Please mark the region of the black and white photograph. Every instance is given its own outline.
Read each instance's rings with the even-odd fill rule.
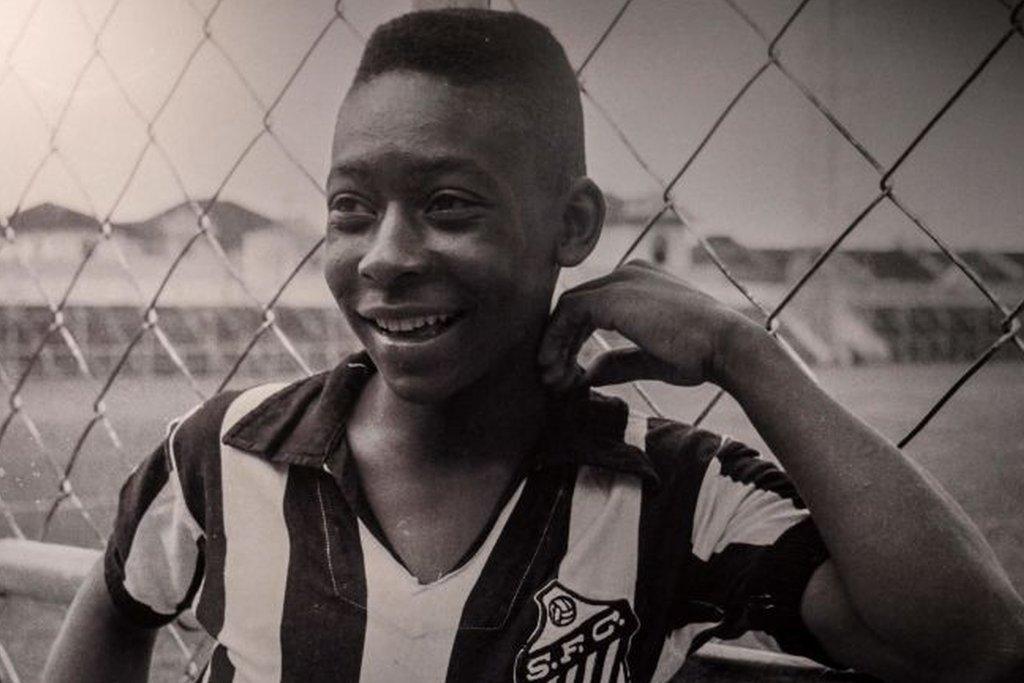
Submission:
[[[1024,682],[1024,0],[0,0],[0,683],[443,683]]]

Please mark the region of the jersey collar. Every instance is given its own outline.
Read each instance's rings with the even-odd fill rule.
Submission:
[[[223,443],[274,462],[324,468],[330,460],[332,469],[343,466],[346,459],[345,428],[348,417],[362,388],[376,370],[365,350],[350,356],[333,370],[294,383],[273,394],[239,420],[222,438]],[[657,475],[643,451],[625,442],[624,436],[628,418],[628,408],[624,401],[582,388],[568,394],[556,406],[549,417],[550,427],[545,432],[536,463],[538,469],[566,463],[593,466],[657,480]]]

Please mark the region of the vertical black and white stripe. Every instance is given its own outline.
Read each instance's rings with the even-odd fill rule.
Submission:
[[[114,603],[143,626],[157,626],[187,610],[218,642],[205,681],[454,681],[513,680],[517,660],[573,631],[583,618],[554,627],[537,596],[553,586],[571,596],[582,615],[623,608],[634,613],[638,628],[601,645],[566,649],[566,671],[531,669],[535,680],[668,680],[691,651],[711,637],[730,639],[746,631],[761,632],[763,641],[804,655],[822,654],[798,617],[799,598],[810,575],[827,556],[802,503],[781,471],[742,445],[674,422],[626,419],[624,406],[613,405],[618,437],[573,431],[555,446],[561,456],[542,462],[514,491],[471,557],[439,581],[422,586],[403,566],[315,455],[337,447],[343,413],[329,396],[339,385],[358,395],[351,366],[284,388],[274,384],[218,397],[174,425],[164,443],[131,477],[123,489],[117,525],[106,555],[107,582]],[[609,422],[605,398],[600,422]]]

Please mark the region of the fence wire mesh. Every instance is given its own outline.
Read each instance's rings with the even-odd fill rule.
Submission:
[[[16,422],[29,437],[37,456],[50,470],[50,495],[38,503],[45,515],[35,531],[26,530],[12,502],[0,496],[0,511],[10,536],[48,539],[56,517],[71,512],[86,524],[98,548],[105,542],[106,530],[80,494],[74,482],[86,442],[98,428],[128,468],[142,454],[125,452],[124,441],[106,400],[144,345],[151,344],[199,400],[211,395],[167,327],[161,310],[167,290],[185,259],[202,248],[243,293],[244,307],[254,313],[255,327],[232,331],[246,341],[212,391],[223,389],[268,337],[298,373],[310,374],[325,364],[309,360],[278,319],[281,299],[300,273],[315,261],[324,239],[311,242],[267,295],[239,270],[225,246],[213,207],[257,146],[269,140],[314,193],[324,194],[318,169],[309,167],[275,123],[275,113],[326,38],[361,44],[367,27],[357,26],[340,0],[329,10],[275,92],[268,94],[250,79],[246,62],[236,57],[219,37],[216,17],[228,0],[177,0],[195,16],[197,31],[176,38],[186,46],[184,59],[157,104],[139,102],[103,41],[116,15],[132,0],[116,0],[100,8],[85,0],[71,0],[66,4],[86,33],[88,46],[54,115],[40,100],[36,87],[19,71],[18,58],[46,0],[34,0],[23,14],[0,64],[0,87],[15,87],[34,109],[48,136],[47,150],[35,162],[13,205],[0,210],[0,257],[8,252],[3,268],[15,267],[45,305],[45,329],[21,331],[31,338],[31,352],[17,363],[0,357],[0,379],[6,402],[0,421],[0,466],[30,455],[3,448]],[[884,164],[839,118],[785,60],[785,38],[815,0],[800,0],[776,31],[767,31],[737,0],[719,0],[749,31],[749,39],[763,45],[763,55],[669,179],[662,177],[587,84],[588,70],[631,9],[645,0],[627,0],[620,5],[576,69],[582,95],[590,107],[608,125],[640,169],[661,190],[660,202],[618,261],[624,264],[662,220],[673,214],[724,277],[760,315],[766,328],[781,341],[779,316],[799,292],[814,285],[816,273],[871,214],[886,204],[905,216],[978,292],[1000,319],[1000,332],[899,441],[901,448],[912,440],[972,376],[1005,346],[1024,353],[1021,325],[1024,300],[1005,302],[974,267],[933,229],[899,192],[898,171],[1007,45],[1023,38],[1022,3],[996,2],[1005,12],[1005,29],[987,52],[890,164]],[[751,89],[773,71],[782,77],[877,174],[877,191],[849,223],[841,227],[774,306],[762,303],[708,236],[695,230],[677,196],[691,169]],[[233,153],[212,192],[200,197],[187,180],[159,127],[201,54],[209,50],[222,59],[258,114],[238,153]],[[111,200],[101,204],[91,199],[91,189],[62,145],[62,131],[87,78],[95,70],[103,71],[117,90],[111,96],[127,109],[145,135],[125,173],[115,181]],[[148,159],[154,156],[163,161],[178,197],[192,212],[194,230],[176,250],[154,289],[146,286],[132,267],[116,214]],[[19,222],[43,170],[56,164],[87,204],[98,233],[54,295],[54,274],[40,271],[28,252],[17,248],[23,237]],[[114,260],[136,303],[134,325],[115,357],[99,367],[68,320],[71,297],[84,286],[89,268],[102,251]],[[55,345],[73,360],[74,371],[89,390],[92,411],[65,452],[48,441],[24,395],[34,373]],[[180,679],[195,680],[202,668],[207,648],[188,642],[174,626],[169,630],[180,653]],[[19,666],[0,640],[0,671],[4,680],[19,682]],[[692,417],[700,423],[721,398],[720,391]],[[644,387],[634,388],[654,414],[663,413]],[[513,0],[506,9],[522,11]]]

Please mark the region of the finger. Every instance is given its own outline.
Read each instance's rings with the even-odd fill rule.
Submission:
[[[691,283],[663,267],[642,259],[632,259],[621,266],[619,270],[631,268],[657,276],[663,277],[685,286],[690,289],[696,289]]]
[[[565,354],[560,363],[568,370],[577,364],[578,357],[583,346],[592,336],[596,329],[591,320],[589,324],[578,326],[576,334],[565,350]]]
[[[599,355],[586,371],[585,380],[590,386],[601,386],[619,384],[642,379],[647,371],[647,360],[643,351],[636,347],[629,347],[610,350]]]
[[[663,272],[662,269],[645,259],[636,258],[629,260],[622,265],[620,269],[633,267],[657,272]]]
[[[593,332],[593,327],[588,323],[577,325],[572,339],[566,339],[564,344],[560,347],[557,357],[547,366],[542,365],[543,371],[542,380],[550,386],[557,387],[567,386],[577,381],[582,381],[583,372],[576,360],[580,349]]]
[[[585,281],[565,290],[561,296],[571,295],[586,292],[595,289],[603,287],[615,281],[621,277],[620,269],[614,269],[598,277]]]
[[[598,356],[585,373],[584,380],[589,386],[601,386],[619,384],[640,380],[652,379],[663,380],[672,372],[670,367],[637,347],[629,347],[610,350]]]
[[[579,365],[574,363],[572,369],[567,372],[559,371],[557,378],[545,383],[551,390],[557,393],[563,393],[575,388],[586,384],[585,377],[585,370]]]
[[[559,300],[549,320],[543,336],[538,354],[538,362],[545,367],[553,366],[559,363],[564,363],[568,355],[568,349],[574,344],[577,337],[583,330],[590,325],[588,308],[580,301],[580,295],[564,294]]]
[[[633,260],[606,273],[596,278],[581,283],[564,291],[562,296],[587,293],[599,289],[637,277],[637,271],[647,271],[662,272],[655,267],[643,261]]]

